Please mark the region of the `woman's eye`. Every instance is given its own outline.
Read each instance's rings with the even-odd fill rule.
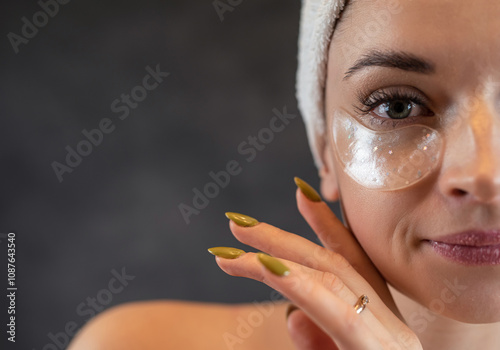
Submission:
[[[408,100],[403,100],[399,99],[381,103],[375,107],[373,111],[376,115],[382,118],[399,119],[405,119],[405,118],[423,115],[427,115],[428,113],[424,107]]]

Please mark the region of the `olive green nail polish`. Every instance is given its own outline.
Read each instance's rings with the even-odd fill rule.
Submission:
[[[319,202],[322,200],[320,196],[316,190],[306,182],[298,177],[294,177],[294,180],[296,184],[303,194],[310,200],[314,202]]]
[[[214,255],[220,257],[227,259],[233,259],[237,258],[246,252],[240,249],[229,247],[213,247],[208,249],[209,252]]]
[[[234,222],[238,225],[244,227],[249,227],[257,225],[259,222],[255,219],[249,216],[237,213],[231,212],[226,212],[225,214],[227,218]]]
[[[277,259],[273,257],[263,253],[258,253],[257,255],[260,262],[271,272],[276,275],[281,276],[287,276],[290,272],[290,270],[281,262]]]

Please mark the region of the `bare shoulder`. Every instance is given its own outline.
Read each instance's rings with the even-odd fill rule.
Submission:
[[[285,315],[287,304],[283,302],[269,302],[237,305],[176,301],[149,301],[128,303],[107,310],[90,321],[76,336],[68,350],[133,349],[226,349],[230,350],[261,349],[293,349],[286,327]]]

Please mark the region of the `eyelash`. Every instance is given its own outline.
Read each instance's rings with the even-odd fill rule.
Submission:
[[[429,111],[424,116],[430,116],[434,115],[431,110],[427,106],[427,102],[416,91],[405,89],[398,88],[391,90],[379,90],[369,94],[358,90],[357,97],[359,104],[353,106],[358,113],[362,116],[366,116],[377,107],[382,104],[392,102],[397,100],[408,101]],[[380,125],[388,121],[391,121],[394,127],[414,122],[414,119],[420,117],[410,117],[403,119],[384,118],[376,115],[370,119],[370,124],[375,124]]]

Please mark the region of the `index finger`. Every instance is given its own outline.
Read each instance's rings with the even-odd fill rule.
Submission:
[[[317,195],[317,192],[308,184],[297,177],[295,181],[298,187],[296,193],[297,204],[299,211],[319,238],[324,247],[342,255],[359,274],[363,276],[374,289],[391,310],[401,319],[403,319],[395,304],[391,294],[383,277],[373,264],[350,230],[347,229],[343,224],[335,215],[329,207],[319,196],[306,196],[304,192],[309,193],[313,190]]]

